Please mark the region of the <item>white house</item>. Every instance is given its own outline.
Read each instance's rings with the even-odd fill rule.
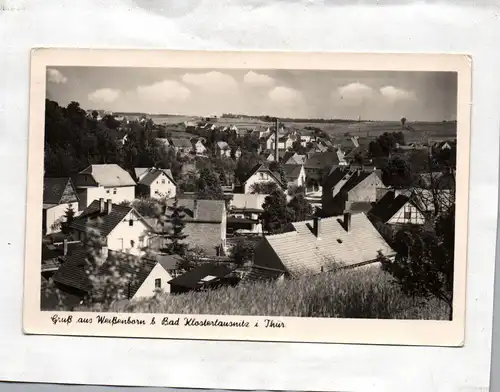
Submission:
[[[105,248],[112,251],[126,252],[134,255],[138,255],[142,254],[142,248],[147,246],[152,228],[134,208],[127,206],[115,204],[109,199],[105,201],[103,198],[92,202],[70,225],[71,235],[75,240],[84,241],[87,236],[87,231],[91,229],[96,230],[105,242]]]
[[[49,234],[60,231],[61,227],[60,226],[68,209],[72,208],[75,214],[78,214],[79,208],[78,204],[79,200],[76,190],[70,178],[44,178],[43,198],[42,221],[42,235]]]
[[[177,255],[166,255],[160,254],[156,256],[155,260],[147,261],[152,264],[152,268],[145,278],[140,284],[135,293],[132,293],[131,300],[149,298],[153,296],[158,289],[166,293],[170,293],[170,288],[169,281],[176,277],[177,263],[180,259]]]
[[[129,173],[116,164],[97,164],[89,166],[81,172],[77,174],[74,181],[80,202],[80,209],[82,210],[89,206],[96,200],[101,199],[111,199],[113,203],[120,203],[126,201],[131,201],[135,199],[135,195],[136,183]]]
[[[216,155],[219,157],[225,157],[230,158],[231,156],[231,149],[227,142],[222,141],[218,141],[216,144],[215,148],[216,150]]]
[[[394,191],[389,191],[377,202],[369,212],[369,215],[382,222],[391,225],[404,225],[406,224],[421,225],[426,222],[426,218],[420,207],[409,197],[406,195],[401,194],[397,195]]]
[[[287,164],[282,166],[284,171],[288,186],[296,186],[300,187],[305,186],[306,182],[306,175],[305,170],[303,165]]]
[[[203,140],[201,139],[193,139],[192,141],[194,153],[198,156],[204,156],[206,153],[207,149],[203,143]]]
[[[174,198],[176,195],[176,191],[177,185],[170,169],[159,169],[152,167],[154,168],[135,168],[135,174],[138,180],[137,187],[137,195],[145,197],[161,199],[159,198]]]
[[[278,142],[278,149],[281,150],[287,150],[292,147],[294,140],[293,138],[288,135],[284,136],[279,137]]]
[[[282,184],[279,174],[272,172],[269,168],[262,164],[257,164],[251,169],[247,178],[242,185],[243,189],[243,193],[250,194],[248,193],[253,193],[254,185],[257,184],[270,183],[268,182],[275,183],[279,188],[283,188],[284,184]]]

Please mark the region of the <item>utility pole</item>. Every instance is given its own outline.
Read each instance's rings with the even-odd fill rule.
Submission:
[[[275,135],[275,160],[278,164],[279,160],[278,143],[278,134],[279,120],[277,117],[275,120],[275,128],[276,126]]]

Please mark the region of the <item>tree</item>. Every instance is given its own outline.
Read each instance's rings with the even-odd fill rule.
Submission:
[[[166,245],[159,250],[168,254],[175,254],[183,256],[187,253],[188,245],[184,241],[188,236],[184,233],[185,223],[184,221],[185,217],[184,206],[180,206],[177,197],[176,197],[172,206],[166,206],[164,216],[160,218],[160,223],[163,225],[162,236],[165,240],[164,245]],[[166,231],[165,224],[169,223],[170,226]]]
[[[74,218],[75,212],[72,207],[73,206],[69,206],[65,211],[64,220],[61,225],[61,230],[64,234],[68,234],[69,232],[69,228]]]
[[[402,129],[405,129],[406,121],[407,121],[405,117],[402,117],[400,121],[401,121],[401,125]]]
[[[93,110],[91,114],[92,114],[92,118],[96,121],[97,121],[99,113],[98,115],[98,112],[95,110]]]
[[[304,192],[298,192],[290,201],[288,205],[293,214],[293,221],[302,221],[310,219],[312,215],[312,207],[310,203],[306,200]]]
[[[224,194],[220,183],[220,179],[216,172],[212,171],[207,168],[205,168],[200,171],[200,175],[197,181],[197,185],[196,194],[197,198],[201,199],[224,200]]]
[[[243,265],[247,262],[251,260],[254,254],[255,242],[244,238],[238,238],[235,243],[231,251],[232,257],[234,261],[237,265]]]
[[[422,297],[426,299],[433,297],[441,300],[447,304],[449,311],[449,319],[452,321],[454,253],[455,210],[453,206],[447,214],[438,217],[433,231],[428,231],[418,227],[413,227],[402,229],[395,234],[394,243],[394,249],[397,253],[395,260],[390,262],[387,258],[379,256],[383,262],[383,268],[390,273],[405,294]]]
[[[282,233],[285,228],[293,219],[293,214],[287,205],[286,195],[280,190],[274,190],[270,195],[266,197],[263,206],[263,212],[261,216],[262,218],[264,230],[268,231],[272,234]]]
[[[276,184],[277,183],[272,181],[268,181],[266,182],[260,182],[254,183],[251,187],[251,193],[256,194],[267,194],[267,195],[280,190],[280,187]]]

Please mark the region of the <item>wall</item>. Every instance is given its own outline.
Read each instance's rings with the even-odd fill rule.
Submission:
[[[157,263],[153,269],[134,295],[132,299],[146,298],[154,296],[155,286],[155,279],[161,279],[161,289],[166,293],[170,293],[170,285],[167,283],[174,278],[164,269],[160,263]]]
[[[54,222],[60,218],[65,216],[66,211],[71,205],[76,214],[78,207],[78,203],[63,203],[65,204],[60,204],[46,210],[46,223],[44,228],[46,234],[51,234],[51,233],[60,231],[60,229],[52,230],[51,227]]]
[[[124,201],[131,201],[135,199],[135,186],[119,187],[115,188],[111,187],[95,187],[83,188],[79,189],[80,205],[80,209],[83,209],[87,207],[95,200],[102,198],[106,199],[111,199],[113,203],[118,204]]]
[[[141,245],[138,237],[144,236],[143,246],[147,245],[148,235],[146,234],[148,230],[147,226],[142,221],[138,220],[137,215],[131,211],[115,228],[108,236],[107,241],[108,248],[112,250],[128,252],[132,254],[137,255],[141,253]],[[133,225],[129,226],[129,219],[133,219]],[[135,241],[132,247],[131,241]]]
[[[159,198],[166,197],[171,198],[175,197],[176,193],[176,185],[172,181],[166,174],[162,173],[149,187],[150,192],[149,196],[152,198]]]
[[[384,186],[382,182],[376,173],[372,173],[369,177],[365,178],[362,182],[349,191],[348,196],[348,202],[375,202],[377,199],[377,189]]]
[[[421,225],[425,223],[425,217],[412,203],[408,202],[386,223],[391,224],[417,224]],[[405,218],[405,212],[411,212],[411,218],[409,219]]]
[[[259,183],[263,183],[272,182],[277,183],[273,176],[266,172],[262,173],[258,172],[251,177],[250,177],[244,185],[244,193],[249,194],[253,193],[252,192],[252,188],[253,184]],[[263,177],[261,177],[261,174],[263,174]]]

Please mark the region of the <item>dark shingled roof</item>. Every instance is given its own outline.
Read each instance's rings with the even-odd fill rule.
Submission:
[[[185,138],[173,138],[172,137],[171,142],[174,147],[181,148],[192,148],[192,145],[189,139]]]
[[[262,281],[274,280],[280,277],[283,273],[283,271],[264,267],[256,265],[252,265],[249,270],[243,276],[240,283],[251,283],[255,282]]]
[[[178,286],[190,289],[198,289],[204,286],[212,284],[225,277],[235,270],[227,265],[221,264],[206,263],[173,279],[168,282],[171,286]],[[214,277],[213,280],[209,278]],[[205,281],[202,279],[208,279]]]
[[[112,204],[112,208],[110,214],[106,214],[106,208],[104,213],[100,213],[100,204],[99,200],[94,200],[78,217],[74,219],[70,226],[72,228],[83,231],[89,228],[93,228],[99,230],[101,236],[106,237],[126,216],[132,209],[132,207],[114,204]],[[100,223],[97,218],[100,218]]]
[[[331,167],[331,166],[340,162],[339,160],[338,153],[335,151],[331,152],[321,152],[315,153],[310,157],[306,160],[305,167],[308,168],[315,168],[319,169],[327,167]]]
[[[386,222],[396,214],[410,199],[406,196],[401,194],[396,197],[394,191],[389,191],[377,202],[369,212],[369,214],[379,219],[384,222]]]
[[[187,222],[202,222],[221,223],[225,212],[225,200],[186,199],[178,199],[178,205],[184,207],[184,211],[186,215],[185,220]],[[174,199],[169,199],[167,202],[167,206],[172,207],[175,201]],[[195,213],[195,204],[196,206],[196,216]]]
[[[64,192],[68,185],[69,185],[73,188],[74,196],[69,202],[77,202],[78,200],[75,189],[73,187],[72,181],[68,178],[44,178],[43,191],[43,204],[60,204]]]
[[[302,165],[290,164],[284,164],[282,167],[285,174],[285,177],[290,180],[296,180],[300,174],[301,173]]]

